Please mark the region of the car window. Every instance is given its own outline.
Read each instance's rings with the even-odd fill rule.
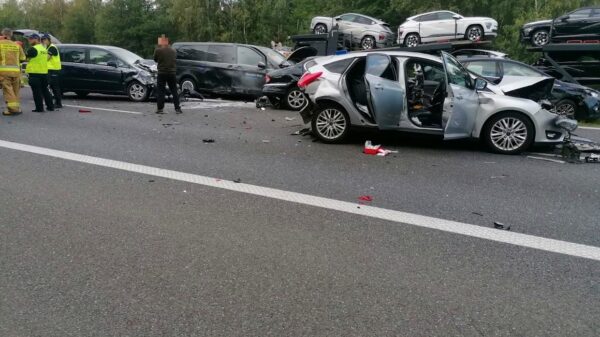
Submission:
[[[178,59],[186,60],[201,61],[207,61],[208,45],[180,45],[182,46],[177,46],[176,50]]]
[[[600,18],[600,8],[597,8],[597,10],[596,8],[592,14],[592,17],[595,18]]]
[[[80,63],[85,63],[85,49],[81,48],[61,48],[61,59],[63,62]]]
[[[469,73],[453,58],[445,54],[444,56],[447,74],[449,83],[464,87],[466,88],[473,89],[473,85],[471,77]]]
[[[470,62],[464,66],[469,70],[478,75],[486,77],[500,77],[500,74],[498,72],[496,62],[478,61]]]
[[[453,17],[455,14],[451,12],[442,12],[438,13],[438,20],[448,20],[453,19]]]
[[[354,20],[356,16],[357,15],[351,14],[346,14],[341,16],[340,15],[341,20],[346,21],[350,21],[350,22],[354,21]]]
[[[412,79],[416,78],[419,72],[423,72],[423,79],[426,81],[441,82],[445,81],[445,73],[441,64],[437,64],[427,61],[419,59],[412,59],[406,63],[406,70],[405,74],[407,79]]]
[[[347,59],[346,59],[334,62],[324,65],[324,69],[325,68],[330,72],[338,74],[342,74],[354,59],[355,58],[349,58]]]
[[[503,63],[503,72],[505,76],[521,76],[540,77],[544,77],[544,75],[529,67],[524,65],[513,63]]]
[[[235,64],[236,53],[233,45],[209,45],[208,50],[207,61],[211,62],[215,62],[231,64]]]
[[[247,47],[239,46],[237,48],[237,64],[243,65],[256,66],[260,63],[265,63],[265,59],[263,55],[252,49]]]
[[[362,16],[357,16],[354,18],[354,22],[357,23],[366,25],[370,25],[373,24],[373,20],[370,19],[366,17]]]
[[[581,9],[569,14],[569,19],[580,19],[589,17],[591,15],[592,9]]]
[[[397,80],[395,68],[389,57],[385,55],[371,55],[367,57],[366,69],[366,73],[375,76],[394,81]]]
[[[98,49],[90,49],[89,62],[91,64],[107,66],[109,61],[115,61],[115,59],[113,55],[109,52],[104,50]]]
[[[438,13],[430,13],[432,14],[428,14],[421,16],[419,21],[423,22],[426,21],[433,21],[438,20]]]

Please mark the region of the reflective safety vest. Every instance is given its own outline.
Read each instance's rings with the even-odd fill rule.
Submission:
[[[48,54],[46,48],[41,44],[36,44],[33,48],[37,49],[37,56],[30,59],[27,65],[26,69],[26,73],[31,74],[48,74]]]
[[[6,39],[2,39],[4,40],[0,40],[0,72],[9,72],[20,73],[20,62],[25,60],[25,56],[23,51],[21,47],[16,43]]]
[[[62,69],[60,55],[60,51],[59,54],[51,56],[50,60],[48,60],[48,70],[60,70]],[[58,48],[52,44],[51,44],[48,46],[48,50],[50,47],[54,47],[58,52]]]

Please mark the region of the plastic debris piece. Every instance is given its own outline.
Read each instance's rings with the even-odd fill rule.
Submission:
[[[371,202],[373,201],[373,197],[369,195],[364,195],[359,197],[359,200],[365,202]]]
[[[163,123],[164,124],[162,124],[164,128],[165,126],[165,128],[174,125],[170,123]]]
[[[498,222],[494,222],[494,228],[502,230],[510,230],[511,228],[511,226],[509,225],[505,225],[502,223]]]
[[[566,162],[562,160],[560,160],[548,158],[533,156],[527,156],[527,158],[539,160],[544,161],[552,162],[556,163],[565,164]]]
[[[491,176],[491,179],[502,179],[508,177],[508,175],[507,175],[501,174],[503,175],[495,176]]]
[[[471,214],[479,216],[483,216],[481,217],[485,216],[481,213],[477,212],[472,212]]]
[[[232,181],[235,183],[241,183],[241,179],[240,178],[238,178]]]
[[[79,113],[91,113],[92,111],[88,109],[79,109]]]
[[[155,182],[156,181],[152,179],[150,180],[147,181],[151,183]]]
[[[293,121],[297,118],[289,117],[285,117],[285,120],[288,121]]]
[[[383,149],[381,145],[373,145],[371,141],[366,141],[365,144],[363,152],[364,154],[382,156],[386,156],[390,154],[391,153],[398,153],[398,151],[394,151]]]
[[[600,155],[591,153],[588,157],[587,155],[585,158],[585,162],[588,163],[600,163]]]
[[[215,143],[215,140],[213,139],[203,139],[203,143]]]
[[[270,143],[270,140],[262,140],[262,143]]]

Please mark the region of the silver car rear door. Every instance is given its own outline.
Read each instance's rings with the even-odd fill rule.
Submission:
[[[442,122],[442,126],[444,129],[444,139],[453,139],[466,138],[470,137],[474,128],[477,114],[479,107],[479,97],[470,74],[463,68],[461,64],[448,53],[442,52],[443,63],[446,74],[446,86],[448,94],[444,106]]]
[[[396,63],[389,55],[383,54],[369,54],[366,59],[365,78],[367,90],[367,98],[369,105],[369,109],[374,117],[379,129],[386,130],[399,128],[400,119],[404,106],[405,90],[398,79],[398,71]]]

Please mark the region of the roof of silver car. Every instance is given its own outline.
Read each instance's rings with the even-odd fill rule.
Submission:
[[[369,52],[353,52],[342,55],[335,55],[331,56],[319,57],[315,60],[320,64],[319,59],[325,61],[321,63],[328,63],[349,58],[363,57],[372,54],[383,54],[393,56],[398,56],[418,58],[425,59],[438,62],[442,62],[441,57],[428,54],[415,52],[395,51],[373,51]]]
[[[437,10],[439,11],[434,11],[430,12],[422,13],[412,16],[406,19],[407,20],[411,20],[417,17],[430,14],[443,12],[447,12],[460,15],[461,14],[448,10]]]

